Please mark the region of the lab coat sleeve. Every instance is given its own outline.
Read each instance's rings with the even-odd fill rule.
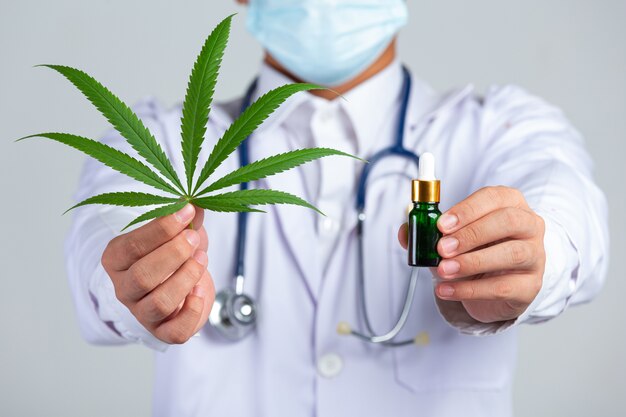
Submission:
[[[108,242],[115,237],[126,224],[146,210],[132,208],[91,205],[74,209],[71,228],[65,242],[65,256],[67,272],[82,335],[88,342],[96,344],[113,345],[131,343],[139,343],[160,351],[165,350],[168,345],[155,337],[142,326],[122,303],[116,298],[111,279],[101,265],[101,256]],[[145,186],[89,157],[85,162],[75,198],[77,202],[91,196],[106,192],[121,191],[134,191],[156,193],[151,187]],[[162,145],[166,153],[171,157],[176,152],[168,148],[161,111],[153,100],[146,100],[133,109]],[[110,132],[100,141],[134,156],[138,155],[117,132]]]
[[[547,255],[541,290],[526,311],[515,320],[486,324],[473,320],[459,303],[440,303],[440,310],[449,322],[465,333],[479,335],[496,333],[521,323],[540,323],[556,317],[569,306],[589,302],[602,288],[608,265],[609,241],[606,198],[592,178],[592,162],[584,146],[582,137],[570,124],[560,110],[516,87],[493,87],[486,94],[479,118],[480,133],[479,138],[483,159],[478,165],[472,190],[491,185],[503,185],[519,189],[532,209],[545,220],[544,248]]]

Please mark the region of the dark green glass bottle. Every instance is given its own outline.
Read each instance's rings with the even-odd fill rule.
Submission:
[[[440,257],[437,251],[437,243],[441,235],[437,227],[437,220],[441,214],[437,202],[415,202],[413,208],[409,214],[408,225],[408,264],[412,266],[426,267],[431,266],[438,266]]]
[[[430,153],[425,153],[420,156],[418,180],[412,180],[412,199],[414,206],[408,217],[408,265],[419,267],[430,267],[437,266],[441,259],[437,251],[437,244],[442,235],[437,227],[437,220],[442,215],[438,207],[440,199],[440,181],[435,178],[435,167],[434,156]]]

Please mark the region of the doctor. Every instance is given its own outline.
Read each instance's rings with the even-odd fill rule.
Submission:
[[[82,333],[89,342],[108,345],[139,343],[156,350],[154,416],[511,416],[511,385],[514,377],[518,326],[553,319],[569,306],[589,301],[601,288],[607,268],[608,241],[606,200],[592,179],[592,164],[579,134],[557,108],[515,86],[492,87],[480,98],[471,86],[440,94],[413,75],[402,144],[418,155],[428,151],[436,155],[442,187],[439,252],[444,259],[437,269],[420,269],[413,308],[399,337],[417,342],[399,347],[376,345],[336,333],[340,320],[362,329],[363,319],[359,313],[355,194],[363,163],[334,157],[250,185],[301,194],[327,214],[327,218],[296,206],[271,206],[266,214],[250,214],[246,242],[246,292],[255,298],[259,307],[257,328],[249,336],[235,343],[223,339],[207,323],[216,290],[232,286],[237,229],[236,214],[205,213],[192,206],[118,236],[118,232],[136,213],[131,209],[89,206],[77,209],[66,245],[67,266]],[[300,147],[323,146],[337,148],[366,159],[393,143],[400,115],[403,72],[394,47],[397,33],[408,19],[403,0],[249,0],[248,28],[267,50],[252,98],[295,79],[323,83],[344,95],[345,101],[325,91],[293,96],[268,119],[249,141],[250,161]],[[363,264],[365,295],[374,332],[387,332],[401,309],[410,271],[406,261],[406,209],[415,168],[404,159],[390,159],[376,167],[368,180]],[[180,155],[180,108],[165,109],[148,99],[135,109],[171,156]],[[137,184],[92,160],[86,162],[76,199]],[[214,106],[201,159],[240,111],[241,101]],[[124,139],[112,132],[102,142],[130,152]],[[224,163],[218,176],[239,166],[237,156]],[[175,168],[184,172],[180,157]]]

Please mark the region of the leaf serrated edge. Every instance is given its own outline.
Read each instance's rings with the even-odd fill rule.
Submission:
[[[178,198],[168,197],[145,193],[137,192],[112,192],[110,193],[104,193],[90,197],[80,202],[66,210],[63,215],[72,210],[79,207],[92,204],[98,204],[118,206],[133,207],[156,205],[160,205],[182,201]],[[120,200],[116,201],[119,197]]]
[[[139,216],[132,221],[128,224],[121,230],[122,232],[134,225],[141,222],[168,215],[173,214],[187,205],[189,201],[183,200],[182,201],[168,205],[156,208],[145,213]]]
[[[329,148],[304,148],[273,155],[266,158],[255,161],[230,172],[195,194],[195,196],[200,196],[212,191],[215,191],[229,186],[261,179],[286,171],[314,160],[329,156],[344,156],[353,158],[362,161],[363,159],[341,151]]]
[[[72,134],[55,132],[46,132],[23,137],[15,140],[17,142],[27,139],[36,137],[45,138],[64,144],[78,150],[102,163],[120,173],[145,184],[178,196],[182,195],[181,193],[146,165],[131,156],[112,147],[92,139]],[[113,166],[109,160],[96,155],[92,150],[87,150],[78,146],[81,141],[96,148],[99,153],[109,154],[108,156],[132,171],[135,171],[148,178],[150,181],[143,180],[131,174]],[[73,141],[77,143],[70,143]]]
[[[215,88],[223,56],[228,42],[233,14],[220,22],[206,39],[202,49],[195,62],[190,75],[185,98],[182,106],[181,129],[181,147],[187,183],[187,191],[190,195],[192,191],[193,176],[195,172],[199,153],[203,143],[212,103]],[[208,95],[206,102],[206,110],[201,104],[204,95]],[[202,112],[206,111],[206,115]]]
[[[235,151],[239,144],[249,136],[272,113],[286,100],[293,95],[299,92],[325,88],[315,84],[305,83],[297,83],[282,86],[269,91],[260,97],[239,115],[237,119],[232,123],[215,145],[200,173],[198,180],[194,187],[193,194],[197,193],[196,192],[215,170],[231,153]]]
[[[233,200],[231,204],[235,204],[247,206],[258,205],[264,205],[285,204],[296,205],[312,209],[325,217],[325,214],[316,207],[301,198],[287,192],[270,189],[246,189],[244,190],[238,190],[194,199],[194,201],[220,202],[226,200]],[[247,200],[243,202],[240,200]]]
[[[131,108],[105,86],[86,72],[69,66],[49,64],[40,64],[35,67],[43,67],[51,69],[59,73],[78,89],[113,126],[145,160],[158,170],[179,189],[182,194],[186,193],[169,159],[153,135]],[[77,81],[77,80],[87,85],[91,93],[95,92],[97,97],[105,102],[111,112],[103,110],[96,101]],[[111,116],[116,116],[123,121],[129,131],[120,128]],[[130,131],[134,135],[127,135]],[[135,141],[136,137],[140,141]]]

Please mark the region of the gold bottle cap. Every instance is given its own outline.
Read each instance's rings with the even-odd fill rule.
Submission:
[[[417,202],[440,202],[440,180],[421,180],[412,180],[412,201]]]

